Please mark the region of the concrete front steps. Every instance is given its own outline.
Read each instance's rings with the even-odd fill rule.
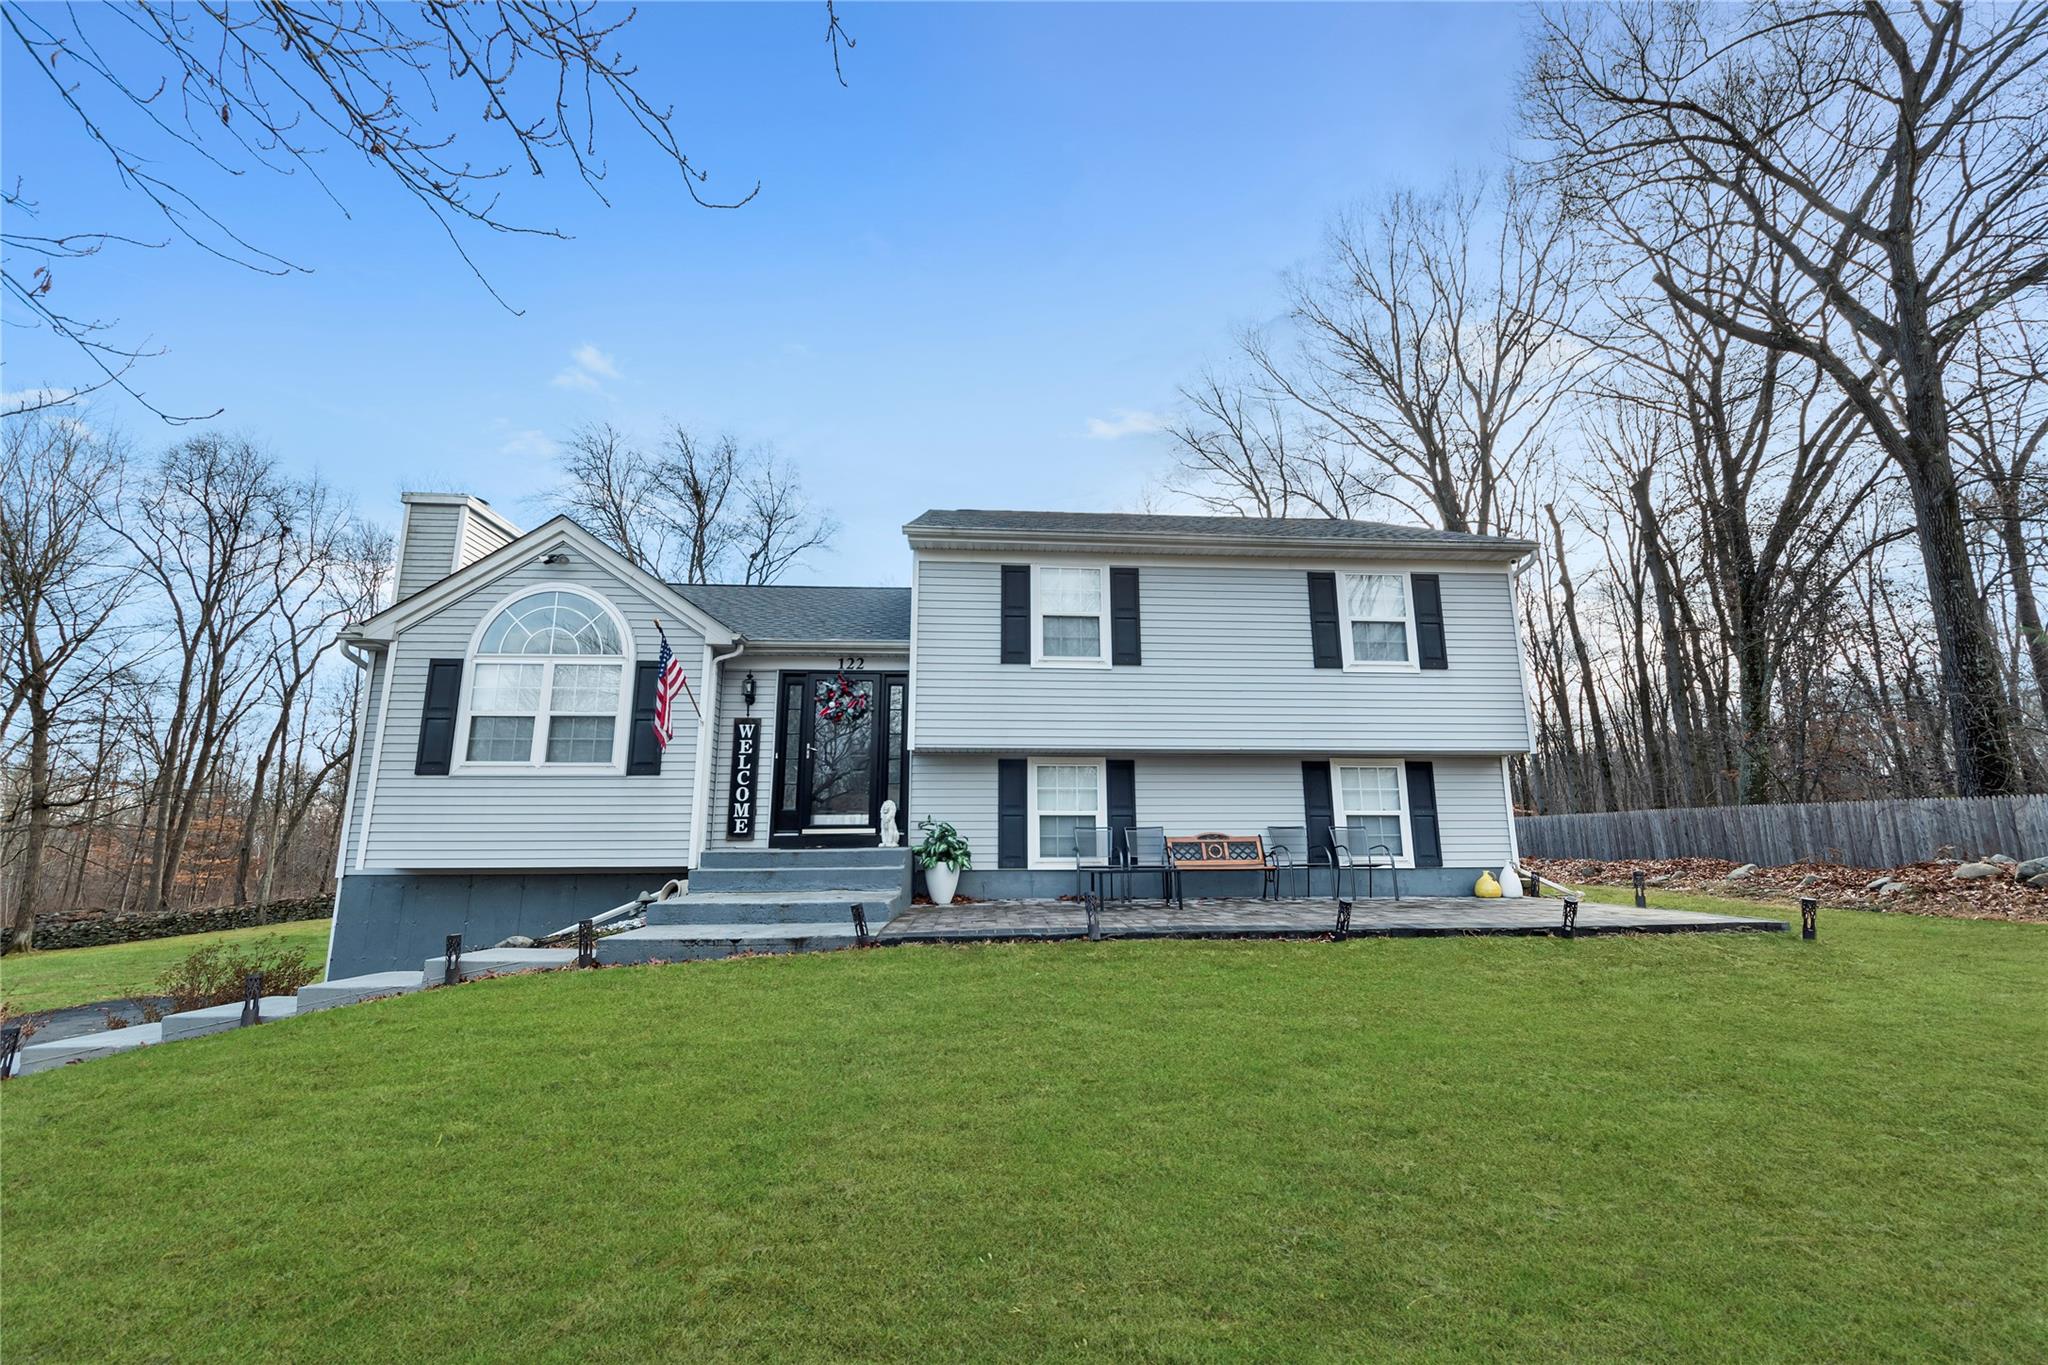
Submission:
[[[600,962],[630,963],[718,958],[745,952],[762,953],[815,951],[852,946],[857,940],[853,908],[858,906],[871,934],[878,932],[910,903],[911,867],[908,849],[859,848],[803,850],[707,850],[691,874],[685,896],[648,905],[646,927],[606,936],[596,943]]]
[[[723,958],[745,953],[788,953],[853,947],[858,941],[852,907],[859,906],[872,936],[910,904],[911,867],[908,849],[708,851],[683,897],[647,905],[647,926],[598,938],[595,949],[600,963],[619,964]],[[167,1015],[162,1021],[21,1046],[12,1074],[26,1075],[80,1061],[240,1027],[242,1005],[236,1003]],[[419,972],[391,971],[322,982],[302,988],[295,997],[263,996],[259,1008],[261,1023],[440,985],[447,975],[443,957],[427,958]],[[572,967],[577,956],[572,949],[466,947],[457,964],[458,980]]]

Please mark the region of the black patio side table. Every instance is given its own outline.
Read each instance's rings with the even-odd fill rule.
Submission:
[[[1155,864],[1123,863],[1092,866],[1087,869],[1090,894],[1095,896],[1098,904],[1104,903],[1101,891],[1106,881],[1113,886],[1112,878],[1121,877],[1134,877],[1147,874],[1158,874],[1167,879],[1169,890],[1166,900],[1180,909],[1185,909],[1177,867],[1169,863]],[[1126,900],[1132,899],[1127,891]]]

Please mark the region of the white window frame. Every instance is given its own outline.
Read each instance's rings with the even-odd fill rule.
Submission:
[[[1330,757],[1329,762],[1330,795],[1333,827],[1347,828],[1350,812],[1345,809],[1341,772],[1342,768],[1392,768],[1395,773],[1403,852],[1395,861],[1396,867],[1413,869],[1415,852],[1408,788],[1406,778],[1407,758],[1354,756]],[[1360,815],[1386,815],[1386,811],[1359,811]],[[1354,856],[1362,856],[1363,850],[1354,850]]]
[[[465,655],[463,681],[450,772],[540,772],[570,774],[624,774],[631,743],[631,701],[635,672],[634,637],[623,615],[602,595],[577,585],[529,582],[497,599],[478,622]],[[583,598],[611,620],[624,652],[619,655],[479,655],[481,642],[490,625],[504,609],[524,597],[540,592],[558,592]],[[545,756],[550,725],[554,672],[556,664],[604,664],[617,662],[620,674],[612,759],[609,763],[546,762]],[[470,760],[467,755],[479,663],[537,663],[542,665],[541,691],[529,753],[525,760]]]
[[[1109,668],[1111,663],[1109,582],[1107,563],[1044,562],[1031,564],[1031,602],[1032,666],[1044,668]],[[1048,657],[1044,652],[1042,596],[1039,587],[1041,573],[1048,569],[1090,571],[1098,576],[1098,655],[1092,658],[1057,656]]]
[[[1096,771],[1097,806],[1094,824],[1107,827],[1106,760],[1101,758],[1071,757],[1029,758],[1027,765],[1027,866],[1032,869],[1074,869],[1077,861],[1073,856],[1047,858],[1041,854],[1040,813],[1038,799],[1038,774],[1041,767],[1089,767]],[[1071,815],[1079,812],[1054,811],[1046,814]]]
[[[1404,569],[1354,567],[1335,569],[1338,605],[1338,619],[1343,665],[1347,670],[1377,672],[1419,672],[1419,645],[1417,633],[1413,573]],[[1354,618],[1350,616],[1345,581],[1347,577],[1384,576],[1399,578],[1402,582],[1404,601],[1407,658],[1403,661],[1360,660],[1356,657],[1352,629],[1353,620],[1374,618]]]

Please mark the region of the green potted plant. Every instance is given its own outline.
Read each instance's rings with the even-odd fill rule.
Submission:
[[[918,824],[923,837],[914,851],[918,866],[924,870],[932,904],[939,906],[951,905],[956,891],[959,873],[971,867],[971,855],[968,843],[951,824],[927,817]]]

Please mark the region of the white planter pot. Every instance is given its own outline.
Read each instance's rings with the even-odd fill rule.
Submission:
[[[952,903],[957,888],[959,869],[941,862],[925,870],[925,875],[930,896],[934,905],[945,906]]]

